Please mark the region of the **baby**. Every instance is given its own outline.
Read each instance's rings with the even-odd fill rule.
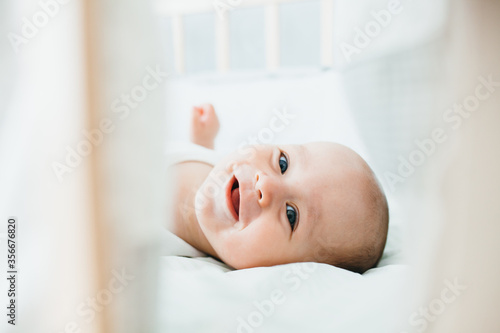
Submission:
[[[187,202],[192,206],[192,215],[180,209],[176,210],[172,230],[178,236],[199,250],[237,269],[310,261],[330,264],[342,268],[361,273],[375,266],[381,257],[385,245],[388,228],[388,208],[385,196],[371,169],[361,157],[350,149],[342,145],[328,142],[318,142],[299,145],[260,145],[244,147],[228,155],[215,165],[194,161],[179,163],[172,167],[178,181],[175,187],[176,208]],[[194,107],[191,122],[191,142],[212,149],[219,129],[219,123],[212,105]]]

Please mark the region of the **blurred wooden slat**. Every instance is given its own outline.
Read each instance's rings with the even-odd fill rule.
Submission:
[[[99,48],[99,37],[102,31],[101,21],[97,19],[98,15],[98,0],[85,0],[83,4],[84,48],[84,57],[86,76],[86,85],[85,83],[87,101],[86,120],[87,124],[83,124],[85,128],[99,128],[101,97],[102,88],[99,71],[99,58],[102,52]],[[107,289],[106,278],[108,274],[106,267],[108,266],[105,261],[107,256],[107,250],[106,241],[108,237],[105,225],[105,220],[101,205],[102,197],[99,188],[100,179],[99,178],[100,173],[99,146],[96,146],[88,157],[90,161],[90,188],[91,216],[93,248],[93,259],[95,263],[96,284],[96,290]],[[99,333],[114,332],[113,328],[109,319],[109,308],[104,306],[101,311],[96,313],[95,320],[97,323],[96,327]]]

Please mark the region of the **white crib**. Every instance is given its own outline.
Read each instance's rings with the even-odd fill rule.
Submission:
[[[213,12],[217,15],[214,26],[216,46],[215,50],[217,72],[226,72],[230,70],[230,53],[229,22],[228,18],[234,10],[255,7],[263,7],[265,11],[265,49],[266,69],[271,71],[280,68],[280,17],[279,6],[287,3],[308,2],[312,1],[293,0],[172,0],[157,0],[155,4],[155,11],[162,16],[171,18],[171,27],[174,53],[175,70],[179,75],[186,72],[186,61],[184,17],[191,14]],[[333,67],[333,40],[334,0],[320,0],[320,11],[320,48],[320,58],[318,62],[325,68]]]

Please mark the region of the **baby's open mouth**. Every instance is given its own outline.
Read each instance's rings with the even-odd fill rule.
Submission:
[[[239,221],[240,198],[239,182],[238,181],[235,177],[234,180],[231,190],[231,201]]]

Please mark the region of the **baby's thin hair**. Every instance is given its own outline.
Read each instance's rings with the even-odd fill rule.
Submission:
[[[325,249],[326,257],[325,262],[340,268],[346,269],[358,273],[362,273],[376,266],[381,258],[386,244],[389,219],[389,212],[387,200],[380,184],[373,173],[370,169],[367,199],[368,212],[365,218],[373,223],[373,233],[368,242],[364,242],[353,251],[344,251],[345,253],[339,253],[338,249]]]

